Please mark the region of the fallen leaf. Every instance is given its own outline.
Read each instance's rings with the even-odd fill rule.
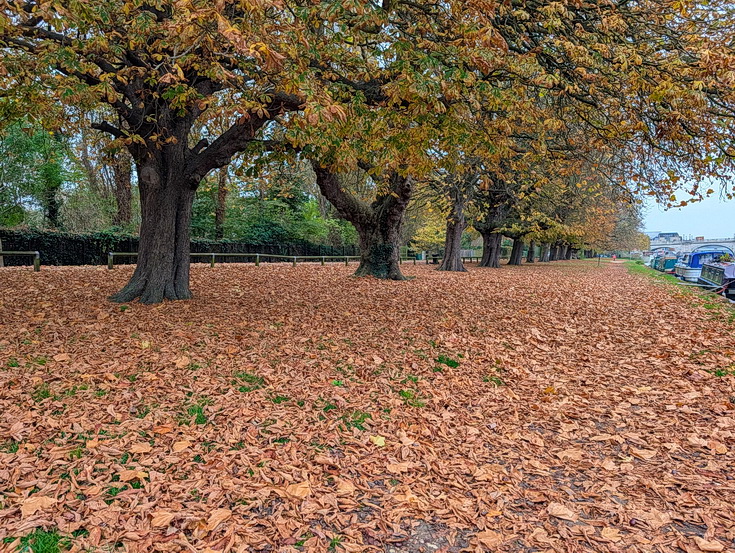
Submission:
[[[382,447],[386,445],[386,442],[385,437],[378,435],[376,436],[370,436],[370,441],[375,445],[379,447]]]
[[[232,511],[228,509],[224,508],[219,508],[212,511],[207,521],[207,529],[211,531],[217,528],[217,526],[228,519],[232,516]]]
[[[476,535],[477,540],[481,543],[486,547],[493,549],[498,547],[503,541],[502,535],[494,531],[490,530],[486,530]]]
[[[181,369],[188,367],[191,363],[191,359],[187,356],[184,356],[180,357],[175,360],[175,364],[176,368]]]
[[[57,503],[57,499],[51,497],[39,495],[36,494],[31,496],[24,500],[21,506],[21,514],[22,518],[26,518],[36,513],[37,511],[46,509],[56,504]]]
[[[719,552],[724,551],[725,547],[721,542],[714,540],[705,540],[704,538],[696,536],[694,540],[698,547],[701,551],[710,552]]]
[[[175,518],[175,514],[170,512],[164,511],[159,511],[154,513],[150,524],[154,527],[164,527],[169,525],[171,521]]]
[[[58,362],[69,361],[71,358],[69,354],[63,353],[61,353],[54,356],[53,359]]]
[[[619,530],[614,528],[608,527],[604,527],[601,531],[601,535],[603,538],[612,542],[616,542],[622,539],[620,535]]]
[[[176,453],[184,450],[189,448],[192,444],[193,443],[187,440],[181,440],[183,441],[178,441],[173,444],[172,447],[172,451]]]
[[[356,491],[356,487],[352,482],[348,480],[341,479],[337,481],[337,486],[336,491],[338,496],[347,496],[351,495]]]
[[[547,509],[550,515],[554,517],[570,521],[576,521],[578,517],[576,513],[560,503],[553,502],[548,505]]]
[[[134,443],[130,448],[130,452],[136,454],[144,453],[148,453],[152,450],[152,446],[146,442]]]
[[[123,482],[127,482],[138,479],[138,480],[142,480],[148,477],[148,473],[143,471],[135,470],[124,470],[119,472],[119,479]]]
[[[286,487],[286,492],[289,496],[300,499],[304,499],[310,495],[311,491],[310,485],[308,481],[303,481],[305,482],[295,483],[290,485]]]

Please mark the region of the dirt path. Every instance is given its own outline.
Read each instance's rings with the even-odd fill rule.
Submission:
[[[441,275],[428,266],[403,266],[416,280],[398,283],[348,278],[345,266],[226,266],[193,268],[195,300],[151,307],[134,304],[122,307],[99,300],[123,284],[131,268],[44,268],[40,274],[13,268],[0,270],[0,539],[11,552],[29,532],[58,532],[77,551],[118,544],[128,551],[389,551],[721,551],[735,547],[735,352],[735,328],[729,307],[629,273],[625,264],[563,262]]]

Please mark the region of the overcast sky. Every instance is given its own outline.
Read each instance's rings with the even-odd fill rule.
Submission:
[[[645,218],[645,231],[677,232],[681,235],[703,236],[707,238],[718,238],[733,237],[735,233],[735,201],[721,201],[718,196],[714,196],[706,199],[701,202],[689,205],[683,208],[671,209],[666,211],[657,205],[649,205]]]

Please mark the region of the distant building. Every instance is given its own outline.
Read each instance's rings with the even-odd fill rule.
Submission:
[[[659,243],[664,242],[664,243],[669,242],[681,242],[683,239],[678,232],[659,232],[656,236],[651,238],[651,241]]]

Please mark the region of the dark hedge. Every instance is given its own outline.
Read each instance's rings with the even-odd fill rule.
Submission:
[[[106,265],[108,252],[137,252],[139,238],[135,236],[104,232],[85,234],[73,234],[60,232],[32,230],[0,229],[0,239],[3,251],[40,251],[42,265]],[[250,244],[227,240],[219,241],[200,239],[194,239],[191,243],[191,251],[201,253],[211,252],[220,253],[256,253],[303,256],[316,255],[358,255],[357,247],[351,246],[337,248],[313,244],[305,241],[287,244]],[[5,265],[32,265],[32,258],[5,256]],[[216,262],[244,262],[253,260],[244,256],[220,258]],[[134,258],[115,257],[115,265],[134,262]],[[193,257],[192,262],[209,262],[205,257]]]

